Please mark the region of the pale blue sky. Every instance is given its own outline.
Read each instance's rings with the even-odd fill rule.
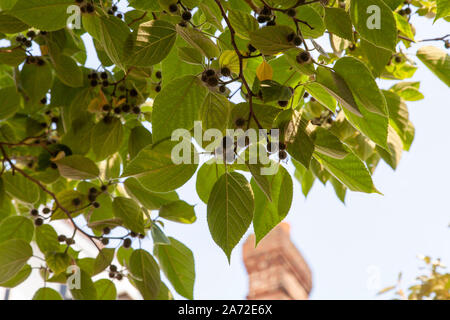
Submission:
[[[312,299],[374,299],[378,289],[395,283],[398,272],[402,271],[405,284],[410,284],[417,274],[420,263],[416,257],[420,253],[442,258],[444,262],[450,263],[450,211],[449,207],[450,191],[448,183],[450,176],[447,166],[450,156],[450,146],[448,130],[450,119],[449,89],[419,62],[419,69],[413,79],[422,81],[421,91],[425,96],[424,100],[408,104],[411,119],[416,128],[416,137],[409,153],[404,153],[399,168],[395,172],[382,162],[373,177],[377,187],[385,196],[354,193],[348,193],[346,207],[339,202],[331,187],[324,187],[317,181],[306,201],[301,193],[299,183],[294,183],[294,200],[287,220],[291,225],[292,239],[308,262],[313,272],[313,284]],[[185,243],[194,252],[196,267],[195,299],[242,299],[246,297],[248,286],[246,272],[242,260],[242,242],[234,249],[230,266],[222,251],[213,241],[209,233],[206,217],[206,207],[195,193],[195,176],[178,192],[183,199],[196,206],[198,221],[192,225],[183,225],[167,222],[166,233]],[[429,20],[420,19],[416,25],[417,33],[416,39],[430,38],[450,33],[448,23],[439,22],[432,26]],[[380,278],[379,288],[368,287],[368,281]],[[89,57],[88,64],[97,67],[96,57]],[[153,246],[148,242],[143,246],[151,251]],[[442,42],[428,43],[443,48]],[[384,88],[389,87],[389,83],[381,83]],[[415,53],[415,49],[409,49],[409,53]],[[426,44],[418,44],[416,48]]]

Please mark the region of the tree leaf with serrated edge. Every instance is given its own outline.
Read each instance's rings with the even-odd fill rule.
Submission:
[[[54,251],[55,252],[59,250],[60,246],[58,239],[58,235],[55,230],[52,226],[48,224],[45,224],[36,229],[36,242],[39,248],[39,250],[45,254],[45,253]]]
[[[124,185],[127,194],[137,201],[141,203],[141,205],[150,210],[158,210],[163,205],[179,199],[177,194],[174,191],[166,193],[160,193],[152,192],[147,189],[135,178],[129,178],[125,180]]]
[[[345,147],[341,141],[329,131],[321,127],[316,127],[313,133],[313,138],[314,142],[315,150],[316,151],[336,159],[342,159],[346,157],[348,153],[347,149]]]
[[[210,38],[205,35],[201,32],[195,29],[181,27],[181,26],[177,25],[176,28],[177,33],[188,43],[193,47],[200,51],[203,55],[210,59],[219,56],[220,53],[218,48]]]
[[[111,263],[114,257],[115,252],[115,248],[103,248],[98,254],[95,260],[94,264],[93,275],[97,274],[101,272],[107,268]]]
[[[212,190],[208,201],[207,210],[207,218],[210,231],[214,241],[220,246],[230,262],[231,253],[233,249],[247,230],[251,223],[253,217],[254,205],[254,196],[250,185],[243,175],[235,172],[223,174],[215,184]]]
[[[74,288],[70,290],[72,297],[76,300],[96,300],[97,298],[97,293],[96,288],[89,274],[83,270],[80,270],[78,275],[80,278],[80,284],[79,288],[75,287]]]
[[[15,276],[11,278],[7,281],[2,283],[0,283],[0,287],[7,288],[12,288],[16,287],[22,283],[26,280],[27,280],[30,275],[32,271],[32,267],[30,265],[26,264]]]
[[[48,252],[45,260],[48,266],[55,274],[59,274],[66,271],[66,270],[72,263],[72,258],[67,253],[63,252]]]
[[[6,193],[8,193],[11,197],[27,203],[32,203],[36,202],[39,198],[39,190],[36,184],[31,181],[20,174],[16,172],[14,175],[10,172],[5,172],[2,176],[3,181]]]
[[[141,209],[139,205],[133,200],[129,198],[120,197],[116,197],[113,201],[113,211],[115,216],[123,221],[124,226],[132,231],[143,234],[145,233],[144,228],[144,223],[143,214]]]
[[[51,87],[52,83],[52,70],[49,64],[47,62],[45,65],[41,66],[30,64],[25,64],[20,73],[20,79],[22,87],[26,95],[32,104],[38,103],[46,94]]]
[[[381,0],[360,0],[356,1],[352,1],[350,7],[350,15],[356,30],[360,35],[361,37],[379,47],[394,51],[397,43],[397,31],[396,22],[392,10]]]
[[[155,246],[154,253],[158,260],[164,273],[171,283],[172,285],[179,294],[188,299],[193,299],[193,293],[195,278],[195,272],[194,257],[190,249],[180,242],[170,236],[170,245],[159,245]]]
[[[91,138],[91,143],[92,149],[96,157],[96,161],[104,160],[109,156],[115,153],[119,148],[122,142],[124,133],[123,130],[123,126],[121,120],[117,118],[111,118],[113,119],[99,121],[94,127],[92,131]]]
[[[33,254],[31,246],[26,242],[22,240],[18,239],[13,239],[0,243],[0,283],[6,282],[15,276],[24,266],[28,260]]]
[[[115,285],[111,280],[107,279],[101,279],[94,282],[94,284],[97,294],[97,300],[116,300],[117,296],[117,290]]]
[[[314,183],[315,179],[315,178],[311,170],[306,169],[302,164],[293,159],[292,162],[293,163],[295,168],[294,177],[298,180],[301,185],[302,192],[305,197],[308,195]]]
[[[352,23],[348,14],[344,9],[338,8],[330,8],[326,7],[325,10],[325,24],[329,32],[333,33],[340,37],[348,40],[353,42],[353,32]]]
[[[74,3],[72,0],[18,0],[9,13],[31,26],[41,30],[52,31],[61,29],[65,27],[69,16],[67,12],[67,8]]]
[[[155,298],[158,294],[161,285],[160,272],[159,268],[155,260],[149,253],[141,249],[133,251],[130,258],[129,269],[134,278],[133,280],[145,300],[151,300]]]
[[[315,153],[314,158],[318,161],[334,176],[351,190],[368,193],[380,193],[374,186],[370,173],[364,163],[356,156],[352,153],[350,153],[343,159],[335,159],[319,153]]]
[[[200,168],[197,173],[196,188],[197,193],[200,199],[206,204],[207,204],[212,190],[217,180],[226,172],[225,167],[223,164],[205,162]]]
[[[35,293],[32,299],[33,300],[52,300],[54,301],[59,300],[63,300],[63,299],[60,293],[57,291],[51,288],[45,287],[38,289]]]
[[[440,18],[445,18],[449,16],[450,16],[450,1],[448,0],[436,0],[436,15],[434,21],[434,22]]]
[[[426,46],[421,48],[417,51],[417,56],[436,76],[448,86],[450,86],[450,56],[444,51],[436,47],[430,46]]]
[[[191,160],[189,164],[176,164],[172,159],[172,152],[177,143],[166,141],[154,146],[147,146],[139,153],[137,157],[130,162],[124,170],[122,177],[128,177],[132,176],[137,178],[142,185],[148,190],[156,192],[167,192],[175,190],[185,184],[192,176],[195,172],[198,165],[198,156],[193,145],[189,143]]]
[[[153,106],[152,122],[153,134],[153,138],[155,143],[160,141],[165,138],[171,137],[173,131],[177,129],[183,129],[191,130],[194,126],[194,121],[198,119],[198,111],[207,93],[207,89],[202,85],[197,77],[189,75],[174,80],[167,84],[163,89],[156,97]]]
[[[277,225],[284,220],[290,209],[293,196],[293,183],[290,175],[283,166],[279,165],[277,174],[271,176],[267,176],[268,182],[269,180],[272,196],[272,201],[269,201],[260,189],[256,185],[256,181],[253,179],[251,183],[255,198],[255,211],[253,219],[253,223],[256,239],[256,245]]]
[[[66,178],[76,180],[93,179],[97,178],[99,174],[99,170],[97,166],[91,159],[78,155],[71,155],[56,161],[55,162],[61,175]]]
[[[377,85],[369,70],[364,63],[357,59],[352,57],[345,57],[338,60],[334,65],[334,69],[344,80],[352,92],[354,97],[359,100],[364,107],[369,111],[387,117],[388,113],[385,99]]]
[[[11,239],[19,239],[23,240],[28,243],[32,240],[34,232],[34,227],[33,222],[29,219],[22,216],[12,216],[6,218],[0,222],[0,243],[4,242]]]
[[[250,33],[259,29],[259,25],[256,19],[251,15],[239,10],[234,10],[230,9],[228,13],[228,17],[238,36],[243,39],[250,40]]]
[[[0,119],[6,119],[14,115],[18,110],[20,106],[20,96],[17,91],[15,87],[9,87],[5,88],[1,88],[0,91],[0,105],[2,106],[0,110]]]
[[[195,214],[194,207],[190,205],[184,201],[179,200],[162,205],[159,211],[159,217],[176,222],[188,224],[194,223],[197,219]]]
[[[152,66],[162,61],[169,53],[175,43],[176,35],[175,25],[162,20],[152,20],[141,24],[140,24],[137,31],[135,45],[133,54],[130,60],[130,64],[136,66]]]
[[[289,35],[295,32],[289,26],[269,26],[257,30],[250,33],[250,41],[253,46],[259,50],[265,55],[274,55],[292,48],[296,46],[287,40]]]

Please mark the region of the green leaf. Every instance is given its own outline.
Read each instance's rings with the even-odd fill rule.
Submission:
[[[32,299],[33,300],[55,300],[53,301],[59,300],[63,300],[63,299],[60,293],[57,291],[51,288],[45,287],[38,289],[35,293]]]
[[[170,241],[162,230],[157,224],[153,224],[151,228],[151,234],[154,245],[169,245],[170,243]]]
[[[13,278],[25,265],[28,260],[33,254],[31,246],[26,242],[22,240],[18,239],[13,239],[0,243],[0,283],[3,283]]]
[[[78,180],[93,179],[97,178],[100,172],[97,166],[91,159],[78,155],[72,155],[63,158],[55,162],[61,175],[62,176],[69,179]]]
[[[39,248],[39,250],[45,254],[49,252],[55,252],[59,250],[60,246],[58,239],[58,235],[55,230],[52,226],[48,224],[44,224],[36,229],[36,242]]]
[[[176,25],[176,30],[179,35],[188,43],[193,47],[200,51],[203,55],[210,59],[216,57],[218,57],[220,53],[218,48],[216,44],[208,37],[201,32],[195,29],[191,28],[187,28]]]
[[[257,30],[250,33],[250,41],[253,46],[259,50],[262,54],[267,55],[275,55],[279,53],[295,47],[293,43],[288,41],[288,35],[294,33],[294,30],[287,26],[269,26]]]
[[[117,291],[116,287],[112,281],[108,279],[101,279],[94,282],[94,284],[97,294],[97,300],[116,300],[117,296]]]
[[[1,88],[0,91],[0,104],[2,107],[0,110],[0,119],[6,119],[14,115],[17,111],[19,109],[21,100],[20,101],[20,96],[17,92],[16,88],[14,87],[7,87],[5,88]]]
[[[370,174],[367,168],[361,160],[357,156],[350,152],[344,159],[336,159],[319,153],[315,153],[314,156],[330,173],[351,190],[368,193],[379,193],[379,191],[375,188]]]
[[[103,120],[98,122],[95,126],[92,131],[91,138],[91,143],[92,149],[96,157],[96,161],[104,160],[109,156],[117,152],[122,142],[124,133],[123,132],[123,126],[121,120],[117,118],[111,118],[107,121]]]
[[[80,209],[85,207],[88,203],[88,199],[86,195],[78,191],[74,190],[62,190],[56,194],[56,198],[57,198],[62,207],[71,212],[71,217],[75,217],[81,214],[83,212]],[[66,213],[62,210],[54,205],[53,209],[54,211],[51,217],[51,220],[66,219],[67,217]],[[80,205],[74,205],[74,199],[80,199]]]
[[[65,27],[69,16],[67,12],[67,8],[75,3],[71,0],[17,0],[17,2],[9,13],[31,26],[41,30],[49,31],[53,31],[61,29]]]
[[[253,219],[253,223],[256,239],[256,245],[277,225],[286,217],[291,206],[293,195],[293,183],[290,175],[283,166],[279,165],[277,174],[270,176],[266,176],[269,181],[272,195],[272,201],[268,200],[265,194],[258,188],[254,179],[253,179],[251,183],[255,199],[255,211]]]
[[[326,7],[325,10],[325,24],[329,32],[333,33],[340,37],[348,40],[353,42],[353,32],[352,23],[348,14],[344,9],[338,8],[330,8]]]
[[[331,176],[330,181],[337,196],[342,203],[345,204],[345,199],[347,191],[347,187],[335,178]]]
[[[105,270],[111,263],[114,257],[115,252],[115,248],[103,248],[98,254],[94,262],[93,275],[95,275]]]
[[[6,48],[1,48],[0,55],[0,63],[15,67],[19,66],[26,58],[26,54],[24,51],[16,49],[13,47],[8,47]]]
[[[224,96],[214,92],[208,92],[204,101],[199,110],[199,117],[202,122],[202,128],[204,131],[210,129],[217,129],[221,131],[221,132],[225,132],[230,116],[231,111],[230,104],[229,100]]]
[[[11,239],[19,239],[29,243],[32,240],[34,232],[34,227],[33,222],[29,219],[22,216],[12,216],[6,218],[0,222],[0,243],[4,242]]]
[[[63,252],[49,252],[46,256],[46,262],[48,266],[55,274],[59,274],[66,271],[69,266],[71,265],[72,261],[72,259],[67,253]]]
[[[84,76],[81,68],[77,64],[73,58],[63,54],[53,54],[52,52],[51,56],[52,64],[56,72],[57,77],[67,86],[77,88],[83,85]]]
[[[436,47],[432,46],[427,46],[420,48],[417,52],[417,56],[432,72],[448,86],[450,86],[450,56],[444,51]]]
[[[231,24],[234,28],[238,36],[246,40],[250,40],[250,33],[255,31],[259,29],[259,25],[256,19],[251,15],[244,12],[238,10],[234,10],[230,9],[228,12],[228,17]]]
[[[150,191],[159,192],[167,192],[175,190],[185,184],[192,176],[195,172],[198,165],[196,160],[198,156],[193,145],[189,143],[190,149],[185,152],[190,151],[191,156],[191,160],[189,164],[176,164],[172,159],[172,151],[176,145],[174,142],[166,141],[154,146],[147,146],[139,153],[137,157],[130,162],[124,171],[122,177],[127,177],[132,176],[136,177],[143,186]]]
[[[330,69],[319,66],[317,69],[317,74],[316,83],[320,85],[324,89],[334,98],[345,108],[356,115],[361,117],[362,115],[350,89],[344,80],[337,73]]]
[[[141,249],[134,250],[130,258],[130,262],[129,269],[131,273],[134,277],[133,281],[145,300],[151,300],[155,299],[158,294],[160,287],[161,283],[160,272],[159,268],[155,260],[149,253]]]
[[[29,29],[29,26],[25,24],[20,20],[10,15],[3,12],[1,12],[0,15],[0,32],[3,33],[11,34],[21,32],[25,30]],[[25,54],[24,51],[23,54]],[[17,50],[20,51],[22,50]]]
[[[163,205],[171,202],[172,201],[178,200],[178,195],[174,192],[162,193],[158,193],[152,192],[148,190],[135,178],[129,178],[125,180],[124,185],[127,194],[137,201],[141,203],[146,209],[153,210],[158,210]]]
[[[197,49],[189,47],[179,47],[177,48],[178,52],[178,55],[181,60],[186,63],[196,65],[200,65],[203,63],[204,59],[202,55]]]
[[[269,201],[272,201],[271,190],[271,184],[267,176],[262,173],[261,171],[263,167],[263,165],[259,164],[253,164],[249,163],[247,165],[255,183],[259,188],[266,196]]]
[[[356,30],[360,35],[361,37],[379,47],[394,51],[397,43],[397,31],[396,22],[392,10],[381,0],[360,0],[356,1],[352,1],[350,7],[350,15]],[[371,8],[375,10],[368,13],[368,9],[372,9]]]
[[[171,283],[172,285],[179,294],[188,299],[193,299],[193,293],[195,278],[195,272],[194,257],[192,251],[183,244],[170,236],[170,245],[156,245],[154,249],[154,253],[158,260],[164,273]]]
[[[25,64],[20,73],[21,84],[26,95],[32,104],[37,104],[46,94],[51,87],[52,83],[52,70],[49,64],[47,63],[41,67],[35,64]]]
[[[328,130],[321,127],[316,127],[313,134],[314,140],[315,151],[319,152],[330,157],[338,159],[342,159],[346,157],[348,153],[347,149],[346,149],[341,141]]]
[[[113,207],[114,215],[118,218],[122,219],[124,226],[132,231],[143,234],[145,233],[144,229],[144,225],[143,214],[141,209],[139,205],[133,200],[128,198],[120,197],[116,197],[113,201]]]
[[[378,47],[374,45],[368,41],[361,39],[360,43],[360,47],[366,58],[372,70],[373,76],[376,77],[380,76],[385,69],[392,57],[392,51]]]
[[[201,167],[197,173],[196,188],[197,193],[200,199],[206,204],[207,204],[212,190],[217,180],[226,172],[225,167],[223,164],[205,162]]]
[[[436,0],[436,15],[434,21],[434,22],[440,18],[445,18],[449,16],[450,16],[450,0]]]
[[[165,284],[163,283],[165,282],[161,282],[160,290],[159,291],[158,295],[155,300],[174,300],[174,298],[172,294]]]
[[[130,158],[133,159],[139,152],[141,150],[146,146],[152,144],[152,134],[143,126],[136,126],[131,130],[128,142],[128,151],[130,155]]]
[[[357,101],[359,101],[368,111],[387,117],[388,113],[385,99],[369,70],[364,63],[357,59],[352,57],[345,57],[340,59],[335,63],[334,70],[342,77],[349,87]]]
[[[305,38],[317,38],[323,35],[326,29],[325,24],[323,18],[322,19],[323,14],[321,14],[311,6],[302,5],[296,9],[297,13],[296,17],[304,21],[307,21],[308,23],[313,29],[312,29],[307,26],[301,26],[302,33]]]
[[[175,26],[168,22],[161,20],[150,20],[152,21],[145,22],[139,25],[136,36],[135,45],[132,57],[130,59],[130,64],[134,66],[151,66],[160,62],[168,55],[174,44],[176,39],[176,33]]]
[[[39,198],[39,190],[36,184],[31,181],[20,174],[16,172],[14,175],[10,172],[5,172],[2,176],[6,193],[13,198],[15,198],[23,202],[30,203],[35,203]]]
[[[83,270],[81,270],[79,274],[80,280],[80,284],[79,288],[75,287],[74,288],[70,290],[72,297],[76,300],[96,300],[97,298],[97,293],[96,288],[89,274]]]
[[[162,205],[159,211],[159,217],[176,222],[188,224],[194,223],[197,219],[195,215],[194,206],[190,205],[184,201],[179,200]]]
[[[27,280],[30,275],[32,271],[32,270],[31,266],[27,264],[12,278],[5,282],[1,283],[0,282],[0,287],[7,288],[12,288],[16,287],[22,283],[26,280]]]
[[[304,167],[303,165],[298,162],[294,160],[292,160],[293,163],[295,167],[294,177],[300,182],[303,194],[306,198],[309,193],[314,183],[315,179],[315,178],[312,172]]]
[[[156,97],[153,106],[152,122],[154,143],[166,138],[171,137],[173,131],[177,129],[183,129],[191,130],[194,126],[194,121],[199,119],[199,109],[207,93],[207,89],[202,85],[200,80],[196,76],[189,75],[174,80],[167,84],[163,89]]]
[[[222,249],[230,262],[231,253],[234,248],[250,226],[253,217],[254,207],[254,196],[250,185],[243,175],[235,172],[223,174],[215,184],[212,190],[208,201],[207,210],[207,218],[210,232],[214,240]]]
[[[330,95],[326,89],[325,89],[320,85],[314,82],[305,86],[306,91],[320,103],[334,113],[336,109],[336,101],[331,94]]]

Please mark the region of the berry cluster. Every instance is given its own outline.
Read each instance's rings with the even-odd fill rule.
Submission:
[[[275,18],[271,9],[265,6],[259,11],[259,13],[257,19],[258,22],[261,23],[266,23],[267,26],[272,26],[276,25]]]
[[[403,16],[409,16],[412,12],[411,7],[410,9],[411,0],[405,0],[404,3],[404,5],[407,7],[404,7],[398,11],[399,14]]]
[[[32,46],[32,42],[33,40],[37,35],[35,31],[31,30],[27,32],[26,36],[21,35],[21,34],[16,37],[16,42],[17,42],[26,47],[29,48]]]
[[[28,64],[35,64],[39,66],[43,66],[45,65],[45,61],[42,57],[28,56],[27,57],[25,63]]]
[[[58,239],[59,242],[65,242],[67,246],[70,246],[75,244],[75,240],[73,238],[69,238],[64,235],[59,235],[57,239]]]
[[[117,5],[112,5],[112,7],[107,10],[107,13],[110,15],[114,15],[118,18],[121,19],[123,18],[123,14],[119,12],[118,13],[118,9]]]
[[[290,33],[287,37],[287,41],[290,43],[292,43],[296,46],[300,46],[303,42],[301,37],[298,35],[294,33]]]
[[[87,13],[91,14],[95,12],[95,7],[92,1],[78,0],[74,1],[80,6],[80,9],[82,13]]]
[[[155,91],[158,93],[160,92],[162,88],[161,87],[162,72],[161,71],[157,71],[155,74],[156,78],[160,80],[159,81],[155,87]]]
[[[110,84],[108,80],[108,74],[105,72],[101,72],[100,75],[96,72],[93,72],[88,75],[88,79],[90,80],[90,85],[93,87],[95,87],[100,84],[104,87],[108,87]]]
[[[272,150],[272,148],[271,144],[269,140],[267,140],[267,143],[266,148],[268,153],[271,153],[278,152],[278,157],[280,160],[284,160],[286,159],[288,155],[286,150],[287,148],[286,144],[282,142],[281,141],[278,145],[278,149],[276,150]]]
[[[109,276],[111,279],[115,279],[114,278],[120,281],[121,280],[123,279],[123,274],[119,271],[118,270],[116,265],[111,264],[109,268]]]
[[[219,78],[215,70],[211,69],[206,69],[202,74],[202,78],[201,76],[202,81],[206,83],[207,85],[211,87],[215,87],[218,86],[219,82]]]

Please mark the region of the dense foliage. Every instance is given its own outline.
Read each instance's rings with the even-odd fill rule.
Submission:
[[[172,295],[161,279],[161,269],[179,295],[192,300],[195,276],[193,253],[185,245],[164,233],[164,221],[192,224],[196,219],[193,205],[181,200],[176,191],[196,174],[196,190],[201,200],[206,203],[209,228],[213,239],[230,259],[232,251],[252,223],[258,241],[286,217],[293,199],[293,181],[286,164],[291,161],[306,196],[315,180],[332,184],[340,200],[344,201],[347,190],[369,193],[378,193],[371,176],[381,159],[395,169],[404,150],[409,150],[414,138],[414,127],[409,119],[406,101],[422,100],[418,82],[402,81],[413,76],[417,67],[409,45],[415,41],[415,27],[408,22],[412,15],[449,20],[450,4],[448,0],[331,0],[129,0],[127,9],[122,12],[109,0],[0,0],[0,150],[2,167],[0,181],[0,287],[14,287],[26,280],[34,267],[39,269],[44,283],[65,283],[73,271],[81,277],[80,286],[71,289],[74,299],[115,299],[115,282],[127,278],[146,299],[169,299]],[[197,161],[173,162],[173,152],[180,146],[169,138],[177,128],[195,133],[195,121],[201,121],[200,135],[213,128],[225,135],[229,129],[279,129],[278,141],[269,133],[256,142],[245,139],[243,144],[236,145],[236,136],[224,136],[205,143],[203,137],[188,138],[187,159]],[[444,50],[450,46],[447,38],[436,35],[437,46],[423,45],[415,55],[446,84],[450,86],[450,59]],[[82,258],[74,248],[76,235],[87,237],[99,250],[98,257]],[[57,234],[54,221],[67,219],[75,227],[72,235]],[[34,299],[58,299],[60,294],[45,286],[35,293]],[[265,163],[251,163],[252,145],[271,160]],[[140,241],[148,236],[153,240],[153,253],[140,249]],[[86,58],[97,55],[101,65],[95,70],[86,67]],[[399,80],[387,90],[379,89],[376,79]],[[262,174],[264,168],[274,165],[278,170],[272,175]],[[329,40],[332,50],[326,51],[318,44]],[[91,278],[99,274],[107,276],[94,282]]]

